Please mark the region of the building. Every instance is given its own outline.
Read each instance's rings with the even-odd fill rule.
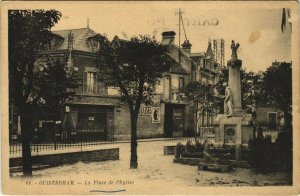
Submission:
[[[58,130],[52,130],[47,128],[49,123],[58,123],[50,120],[40,120],[37,129],[42,133],[47,131],[47,135],[53,135],[57,139],[65,139],[73,141],[79,139],[84,141],[97,140],[125,140],[130,138],[130,119],[128,106],[120,101],[120,95],[117,88],[104,86],[99,80],[97,67],[96,56],[100,46],[101,35],[88,28],[73,29],[57,31],[53,31],[53,37],[49,46],[47,46],[40,54],[48,54],[54,57],[59,57],[64,56],[68,58],[68,67],[78,72],[80,77],[82,84],[76,91],[74,99],[65,103],[60,122],[62,128]],[[175,36],[175,31],[162,32],[162,43],[168,45],[168,54],[173,61],[172,65],[169,72],[165,73],[161,79],[160,84],[155,87],[154,103],[151,105],[142,105],[140,109],[137,128],[138,130],[137,134],[138,138],[168,137],[191,136],[196,134],[196,123],[192,105],[188,103],[184,96],[179,93],[179,89],[183,87],[188,83],[195,80],[213,84],[217,82],[218,76],[217,66],[214,61],[214,55],[210,42],[206,53],[191,53],[191,45],[187,40],[183,43],[181,48],[174,44]],[[12,123],[16,125],[14,128],[20,132],[18,123]]]

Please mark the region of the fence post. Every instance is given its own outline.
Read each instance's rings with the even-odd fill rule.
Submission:
[[[54,150],[56,150],[56,121],[54,121]]]
[[[82,152],[82,136],[80,139],[81,149]]]
[[[35,144],[36,149],[37,153],[39,152],[38,148],[38,144]]]

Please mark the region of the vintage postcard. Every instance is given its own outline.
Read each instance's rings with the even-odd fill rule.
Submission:
[[[1,143],[2,154],[1,161],[3,194],[42,195],[91,195],[106,194],[129,195],[195,195],[214,194],[298,195],[300,190],[299,183],[299,112],[299,9],[296,1],[145,1],[23,1],[23,2],[1,2]]]

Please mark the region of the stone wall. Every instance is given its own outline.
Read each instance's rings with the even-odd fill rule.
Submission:
[[[139,115],[137,126],[137,138],[141,138],[162,137],[164,133],[163,131],[164,125],[164,104],[159,104],[161,105],[151,105],[148,107],[159,107],[160,109],[160,123],[152,123],[152,119],[151,115]],[[122,105],[121,107],[117,109],[115,117],[115,129],[114,136],[115,134],[115,139],[120,140],[126,140],[130,139],[131,131],[130,113],[127,106],[126,105]]]
[[[34,166],[36,164],[41,165],[58,166],[58,165],[74,163],[81,161],[84,162],[95,162],[111,160],[119,160],[119,148],[113,148],[109,149],[104,149],[89,151],[71,152],[67,153],[53,154],[41,155],[33,156],[32,158],[32,162]],[[22,164],[22,157],[19,157],[15,158],[10,158],[9,162],[9,166],[12,167],[21,166]]]

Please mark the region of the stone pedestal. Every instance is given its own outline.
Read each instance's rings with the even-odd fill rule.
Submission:
[[[231,60],[228,61],[227,64],[229,71],[229,78],[228,85],[230,89],[232,101],[232,110],[233,108],[232,116],[226,116],[223,114],[219,114],[214,121],[215,139],[216,145],[220,147],[229,146],[235,147],[236,153],[236,160],[239,161],[241,156],[241,149],[244,147],[248,147],[248,142],[253,136],[253,123],[251,114],[243,114],[242,109],[241,86],[240,69],[242,65],[242,61],[238,59],[237,54],[237,50],[240,45],[232,41],[231,47],[232,51]]]
[[[242,65],[242,61],[238,59],[232,59],[227,62],[227,65],[229,69],[229,78],[228,85],[230,88],[232,95],[233,101],[232,99],[233,105],[233,116],[240,116],[242,115],[241,98],[241,84],[240,73],[240,69]]]
[[[236,159],[239,160],[240,158],[240,154],[241,148],[247,148],[248,146],[248,141],[253,138],[253,126],[252,115],[250,114],[244,114],[240,116],[231,117],[227,117],[222,114],[217,115],[217,116],[214,121],[215,139],[215,144],[217,147],[221,147],[228,146],[236,147]]]

